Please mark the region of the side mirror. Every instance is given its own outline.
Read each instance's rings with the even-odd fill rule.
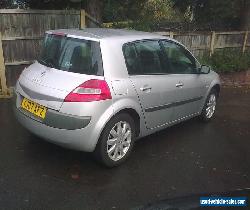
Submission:
[[[203,65],[202,65],[199,70],[199,73],[202,74],[206,74],[210,73],[211,69],[209,66]]]

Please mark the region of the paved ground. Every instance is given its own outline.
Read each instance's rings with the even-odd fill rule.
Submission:
[[[105,169],[92,160],[89,154],[67,150],[43,141],[31,135],[16,122],[12,113],[10,101],[6,100],[0,100],[0,209],[126,209],[153,201],[199,193],[221,191],[227,191],[242,188],[250,187],[250,89],[223,89],[217,113],[217,118],[209,124],[204,124],[195,119],[186,122],[145,138],[137,142],[131,158],[123,166],[112,169]]]

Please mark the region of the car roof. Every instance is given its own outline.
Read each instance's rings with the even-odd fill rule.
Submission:
[[[170,39],[168,38],[155,33],[144,32],[132,30],[120,29],[97,28],[87,28],[85,29],[65,29],[51,30],[46,32],[49,33],[61,33],[66,34],[69,36],[85,38],[94,40],[99,41],[103,39],[123,39],[124,41],[128,40],[129,41],[133,40],[148,39],[155,39],[159,38],[160,39]]]

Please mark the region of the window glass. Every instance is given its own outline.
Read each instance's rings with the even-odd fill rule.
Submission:
[[[141,74],[141,70],[139,62],[136,51],[135,47],[133,43],[129,43],[131,44],[126,44],[123,49],[124,55],[126,62],[127,69],[129,74],[132,75]]]
[[[166,62],[168,63],[166,64],[167,68],[166,70],[168,73],[177,74],[190,74],[197,73],[196,63],[195,60],[191,54],[185,49],[181,46],[172,42],[164,41],[162,43],[165,54],[167,57]]]
[[[62,70],[76,73],[96,75],[102,75],[102,62],[100,48],[98,42],[95,42],[86,40],[70,38],[65,36],[60,36],[51,34],[47,34],[44,41],[43,47],[39,61],[40,63],[44,65]]]
[[[157,42],[159,41],[145,41],[141,42],[135,43],[136,49],[137,50],[139,59],[140,59],[141,69],[144,75],[145,74],[159,74],[163,73],[161,62],[161,57],[162,55],[159,43]]]
[[[162,66],[163,62],[162,61],[163,55],[159,44],[158,41],[140,41],[142,42],[138,42],[127,44],[125,45],[123,51],[124,51],[124,55],[129,74],[163,74],[164,72]]]

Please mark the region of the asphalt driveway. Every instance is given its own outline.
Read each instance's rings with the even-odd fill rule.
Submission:
[[[14,118],[9,100],[0,100],[0,209],[128,209],[143,204],[163,199],[183,196],[200,193],[221,192],[250,187],[250,89],[228,88],[222,90],[220,101],[215,120],[207,124],[201,123],[198,119],[193,119],[142,139],[136,143],[134,152],[129,160],[119,168],[107,169],[93,161],[90,154],[63,149],[33,136],[18,124]]]

